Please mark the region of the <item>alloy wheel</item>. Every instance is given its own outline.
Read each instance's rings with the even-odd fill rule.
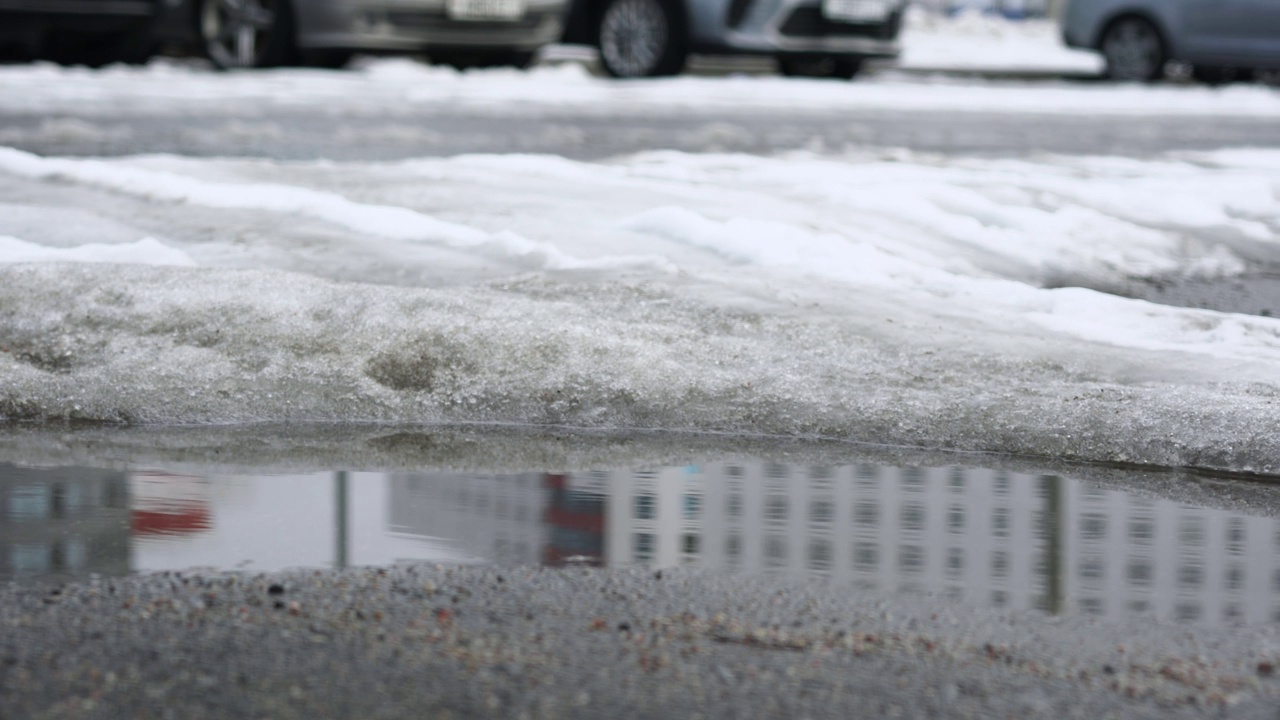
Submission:
[[[263,65],[277,20],[277,14],[273,0],[208,0],[203,7],[201,22],[201,33],[209,59],[221,68],[251,68]]]
[[[1112,80],[1131,81],[1149,81],[1157,79],[1162,73],[1165,59],[1163,44],[1158,32],[1150,22],[1139,18],[1128,18],[1119,21],[1107,31],[1102,47],[1106,62],[1108,75]]]
[[[641,77],[655,74],[666,53],[671,39],[671,32],[665,11],[656,0],[616,0],[607,9],[600,25],[600,48],[601,58],[610,74],[620,77]]]

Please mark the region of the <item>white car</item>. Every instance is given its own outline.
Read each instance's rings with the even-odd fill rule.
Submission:
[[[905,0],[573,0],[566,24],[564,42],[598,47],[603,68],[615,77],[637,77],[678,74],[691,53],[768,55],[776,57],[784,74],[849,78],[855,76],[866,58],[896,58]]]

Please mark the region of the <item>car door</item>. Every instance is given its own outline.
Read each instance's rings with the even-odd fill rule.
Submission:
[[[1194,63],[1250,66],[1263,61],[1268,56],[1280,56],[1280,0],[1180,0],[1177,25],[1177,45],[1184,59]]]

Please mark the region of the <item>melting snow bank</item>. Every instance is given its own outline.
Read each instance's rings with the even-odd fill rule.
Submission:
[[[886,335],[883,307],[860,319],[760,312],[692,300],[655,284],[615,282],[564,284],[538,279],[440,291],[337,283],[278,272],[131,266],[37,264],[0,266],[0,415],[12,420],[159,423],[327,422],[552,424],[602,429],[650,428],[833,438],[938,448],[991,451],[1076,459],[1275,473],[1280,466],[1280,389],[1274,382],[1275,357],[1227,360],[1164,353],[1116,355],[1111,348],[1052,338],[939,346],[942,327],[899,315],[908,326]],[[1253,331],[1277,334],[1277,322],[1261,319]]]

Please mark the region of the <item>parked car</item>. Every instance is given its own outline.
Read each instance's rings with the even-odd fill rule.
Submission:
[[[159,7],[156,0],[82,0],[78,2],[53,2],[49,0],[0,0],[0,58],[21,60],[49,59],[68,64],[102,65],[113,62],[144,62],[150,57],[155,43],[151,28]]]
[[[783,74],[852,79],[867,58],[896,58],[905,0],[572,0],[563,42],[597,47],[604,70],[615,78],[672,75],[681,72],[690,53],[774,55]]]
[[[1190,64],[1195,77],[1212,83],[1246,76],[1257,70],[1280,69],[1280,0],[1069,0],[1062,19],[1064,40],[1068,46],[1097,50],[1103,54],[1107,77],[1116,80],[1151,81],[1162,78],[1167,61],[1176,60]]]
[[[204,55],[220,68],[251,68],[293,64],[340,65],[355,52],[424,53],[436,61],[461,67],[498,64],[525,65],[538,49],[560,39],[567,0],[57,0],[0,0],[0,26],[23,25],[19,41],[39,56],[64,61],[94,64],[145,57],[159,45],[185,48]],[[68,53],[50,52],[69,45],[77,49]]]

